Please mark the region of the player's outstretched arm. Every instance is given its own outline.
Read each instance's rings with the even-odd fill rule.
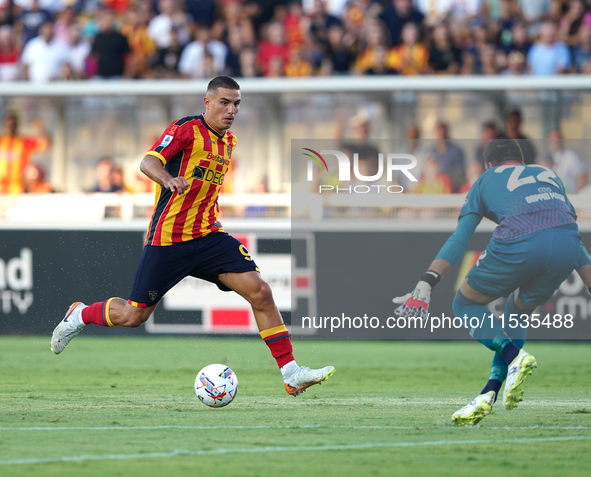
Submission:
[[[169,172],[165,170],[159,159],[151,155],[146,155],[142,160],[140,167],[141,172],[160,185],[165,188],[172,191],[177,191],[179,195],[182,195],[190,186],[185,177],[173,177]]]
[[[399,306],[396,307],[395,314],[402,317],[426,317],[430,301],[432,289],[451,268],[455,264],[458,259],[462,257],[473,234],[481,219],[479,215],[473,213],[460,217],[457,228],[447,241],[429,267],[420,279],[412,292],[405,295],[394,298],[392,302]]]

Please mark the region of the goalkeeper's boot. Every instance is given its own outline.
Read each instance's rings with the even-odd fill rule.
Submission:
[[[452,422],[457,425],[470,426],[475,425],[481,421],[484,417],[492,412],[492,408],[496,396],[494,391],[488,391],[490,392],[478,396],[468,404],[456,412],[452,416]]]
[[[60,354],[74,337],[77,336],[86,325],[82,322],[81,312],[87,306],[80,302],[75,302],[69,308],[64,318],[56,327],[53,332],[51,343],[51,350],[56,354]]]
[[[522,349],[516,358],[510,364],[505,384],[503,397],[504,405],[506,410],[511,410],[517,407],[518,403],[523,400],[523,385],[526,378],[532,374],[534,368],[537,368],[536,358]]]
[[[284,385],[286,390],[290,395],[297,396],[305,391],[309,387],[316,384],[320,384],[334,374],[335,370],[334,366],[327,366],[320,369],[311,369],[308,367],[300,367],[292,374],[284,379]]]

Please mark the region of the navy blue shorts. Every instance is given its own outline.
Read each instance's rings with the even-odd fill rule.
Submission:
[[[258,271],[258,267],[243,244],[233,237],[224,232],[216,232],[197,239],[168,246],[145,246],[137,269],[128,301],[131,305],[138,307],[149,307],[154,305],[174,286],[187,276],[191,276],[215,283],[222,291],[232,291],[219,281],[218,275],[225,273],[242,273],[252,271]]]

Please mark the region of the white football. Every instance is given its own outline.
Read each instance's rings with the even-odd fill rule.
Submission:
[[[194,386],[196,394],[199,400],[206,405],[212,407],[223,407],[232,402],[236,395],[238,390],[238,379],[234,372],[227,366],[220,364],[211,364],[200,370],[196,377]]]

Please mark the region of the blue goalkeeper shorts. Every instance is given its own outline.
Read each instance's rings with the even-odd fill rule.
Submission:
[[[579,265],[581,250],[579,233],[571,227],[567,226],[544,230],[510,242],[504,242],[493,238],[474,266],[468,274],[468,284],[474,289],[492,299],[506,297],[519,287],[520,300],[528,307],[541,305],[547,302],[559,287]]]

